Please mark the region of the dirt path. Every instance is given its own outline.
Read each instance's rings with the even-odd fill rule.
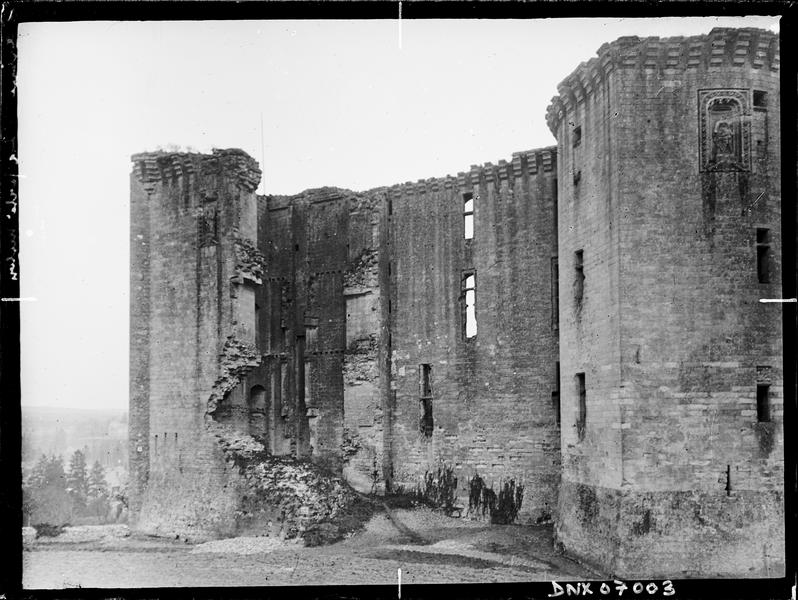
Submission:
[[[591,574],[553,551],[550,527],[491,526],[462,519],[452,519],[425,509],[391,510],[373,517],[362,531],[347,539],[332,545],[309,548],[271,538],[236,538],[192,546],[177,541],[120,535],[119,531],[106,535],[99,529],[87,532],[71,532],[63,539],[28,541],[23,557],[23,584],[26,588],[222,586],[396,584],[398,568],[402,568],[402,583],[443,583],[518,582],[536,580],[591,578]]]

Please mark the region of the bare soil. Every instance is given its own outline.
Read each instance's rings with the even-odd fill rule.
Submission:
[[[401,567],[403,584],[516,582],[559,579],[591,579],[593,574],[553,550],[551,526],[491,526],[466,519],[450,518],[426,508],[384,511],[372,517],[362,530],[340,542],[326,546],[306,547],[297,542],[267,537],[241,537],[192,545],[180,540],[137,536],[118,526],[89,526],[70,528],[60,537],[34,539],[30,531],[24,535],[23,586],[27,589],[66,588],[76,587],[99,588],[312,585],[397,584],[398,571]]]

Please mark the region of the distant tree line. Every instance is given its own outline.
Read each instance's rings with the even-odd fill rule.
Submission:
[[[127,503],[126,491],[123,486],[110,489],[106,481],[104,469],[98,460],[88,469],[84,453],[77,449],[70,458],[68,469],[64,468],[63,456],[42,454],[23,482],[23,512],[26,525],[48,524],[58,526],[69,524],[92,524],[116,522],[126,513]]]

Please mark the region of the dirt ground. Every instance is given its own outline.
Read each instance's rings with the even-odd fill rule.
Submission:
[[[131,535],[125,526],[90,526],[69,528],[59,537],[33,539],[33,530],[24,532],[23,586],[28,589],[86,587],[96,588],[383,584],[396,585],[400,567],[403,584],[428,583],[476,583],[590,579],[596,576],[552,550],[552,526],[492,526],[463,519],[450,518],[427,509],[391,510],[375,515],[361,531],[338,543],[311,548],[277,538],[261,537],[236,538],[191,545],[182,541]]]

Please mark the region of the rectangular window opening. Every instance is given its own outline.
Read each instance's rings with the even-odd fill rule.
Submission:
[[[432,411],[432,401],[433,397],[431,381],[431,373],[432,369],[431,364],[420,364],[419,371],[420,378],[419,382],[420,388],[420,397],[422,414],[420,421],[420,432],[427,438],[432,437],[434,426]]]
[[[771,420],[770,411],[769,384],[757,384],[757,422],[768,422]]]
[[[574,285],[574,293],[575,307],[577,311],[580,311],[582,307],[584,295],[584,282],[585,278],[584,273],[584,253],[582,249],[575,252],[574,261],[575,274]]]
[[[552,329],[557,330],[559,326],[559,278],[558,257],[552,257],[551,262],[551,292],[552,314]]]
[[[765,228],[758,228],[756,232],[757,268],[758,283],[770,283],[770,241],[769,230]]]
[[[555,364],[555,375],[554,388],[552,392],[552,400],[555,413],[556,423],[560,427],[561,421],[560,380],[560,363],[558,360]]]
[[[577,147],[581,144],[582,138],[582,130],[581,126],[578,126],[573,129],[572,138],[572,143],[573,147]]]
[[[585,435],[587,410],[586,409],[586,394],[585,373],[577,373],[576,378],[578,398],[577,432],[579,441],[583,440]]]
[[[461,298],[462,306],[461,310],[462,316],[463,335],[464,339],[470,339],[475,337],[477,333],[476,311],[475,307],[476,301],[475,276],[474,272],[464,274],[462,282],[462,293]]]
[[[558,180],[555,178],[553,181],[552,189],[553,207],[553,227],[555,242],[555,248],[557,243],[558,233]]]
[[[463,198],[464,206],[463,210],[464,220],[464,239],[473,239],[474,231],[474,202],[473,193],[464,193]]]
[[[753,95],[753,104],[754,108],[762,109],[767,108],[767,92],[760,90],[754,90]]]

